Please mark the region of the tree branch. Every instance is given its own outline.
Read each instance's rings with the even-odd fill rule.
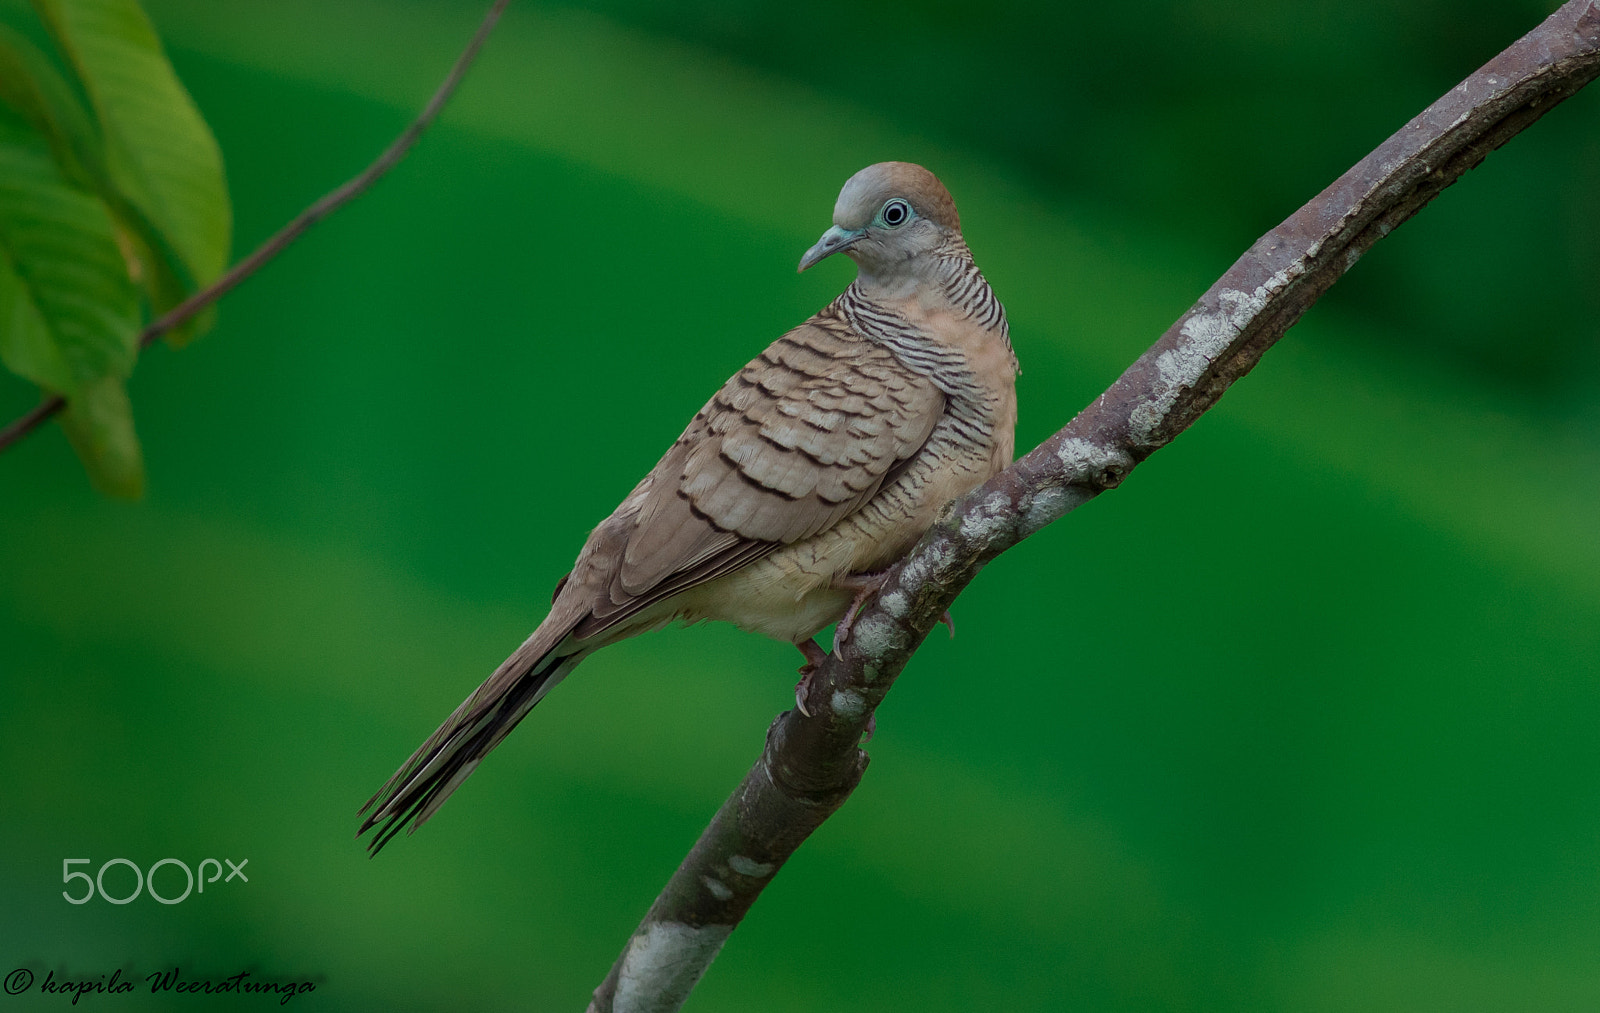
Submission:
[[[509,0],[494,0],[481,24],[421,113],[365,170],[315,202],[210,285],[191,295],[140,333],[137,345],[142,349],[208,307],[270,261],[315,224],[365,192],[404,157],[450,99],[498,21]],[[12,445],[65,407],[65,398],[53,395],[0,431],[0,452]]]
[[[963,588],[995,556],[1124,479],[1132,469],[1207,411],[1364,252],[1504,142],[1600,74],[1600,0],[1573,0],[1421,113],[1305,206],[1254,244],[1188,311],[1101,396],[1050,439],[955,505],[890,574],[883,588],[814,677],[811,717],[787,711],[772,724],[762,756],[716,815],[647,914],[592,999],[591,1013],[664,1013],[678,1008],[766,884],[805,838],[842,805],[864,773],[869,757],[858,745],[872,715],[911,656]]]

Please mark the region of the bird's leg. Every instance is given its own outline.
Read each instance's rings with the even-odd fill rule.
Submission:
[[[808,717],[812,715],[806,704],[811,686],[812,679],[819,667],[829,654],[810,637],[796,644],[807,661],[798,671],[802,677],[795,689],[795,700],[798,708],[802,714]]]
[[[869,598],[881,590],[888,575],[888,570],[867,573],[838,575],[831,583],[831,587],[854,592],[852,600],[836,626],[834,642],[836,646],[847,637],[859,612]],[[806,704],[814,674],[828,653],[812,639],[807,638],[796,645],[807,661],[799,670],[802,677],[795,690],[796,705],[806,717],[813,716]],[[950,635],[954,637],[954,623],[947,609],[938,620],[950,629]],[[875,713],[870,719],[864,734],[869,742],[875,730]]]
[[[805,703],[810,691],[813,677],[827,656],[827,652],[811,638],[796,644],[808,662],[799,669],[802,678],[796,687],[795,694],[796,703],[801,713],[808,717],[813,716]],[[865,740],[870,742],[876,729],[876,719],[875,714],[870,715],[864,732]]]
[[[834,578],[831,586],[843,590],[853,590],[855,594],[848,608],[836,627],[834,642],[836,646],[847,637],[859,612],[869,597],[882,589],[889,572],[885,570],[871,573],[842,575]],[[945,610],[938,621],[949,629],[951,639],[955,637],[955,629],[950,610]]]
[[[842,618],[838,622],[835,632],[834,642],[836,646],[847,637],[857,615],[869,597],[882,589],[888,570],[869,573],[839,575],[833,579],[832,586],[838,589],[853,591],[854,595]]]

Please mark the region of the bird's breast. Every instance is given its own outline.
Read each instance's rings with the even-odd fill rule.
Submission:
[[[782,547],[763,558],[686,594],[681,603],[685,620],[718,619],[781,640],[800,642],[841,618],[853,595],[836,587],[839,576],[882,571],[906,554],[934,523],[945,506],[1011,464],[1015,418],[1014,361],[1002,337],[975,335],[959,349],[963,376],[947,378],[956,392],[947,396],[943,412],[923,446],[893,478],[855,512],[816,535]]]

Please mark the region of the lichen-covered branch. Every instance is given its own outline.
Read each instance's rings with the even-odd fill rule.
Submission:
[[[590,1013],[662,1013],[678,1009],[755,898],[804,839],[836,810],[859,782],[869,759],[858,745],[876,707],[944,611],[986,563],[1040,528],[1120,482],[1134,467],[1193,423],[1371,246],[1508,139],[1600,74],[1600,0],[1571,0],[1535,29],[1446,94],[1255,245],[1099,398],[1050,439],[954,506],[898,567],[815,676],[811,718],[792,710],[779,716],[768,732],[766,749],[670,880],[594,996]]]

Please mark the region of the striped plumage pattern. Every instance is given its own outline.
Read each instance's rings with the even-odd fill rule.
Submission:
[[[799,644],[841,617],[853,597],[841,579],[883,569],[910,548],[949,501],[979,484],[1011,460],[1016,365],[1003,309],[976,265],[961,235],[953,200],[930,172],[905,163],[881,163],[851,177],[835,209],[835,225],[801,263],[803,268],[832,252],[845,252],[859,264],[859,277],[822,311],[772,344],[716,393],[647,476],[587,540],[543,623],[430,737],[363,808],[362,832],[378,827],[370,848],[376,853],[398,830],[424,823],[488,752],[586,655],[609,643],[671,622],[716,619]]]

